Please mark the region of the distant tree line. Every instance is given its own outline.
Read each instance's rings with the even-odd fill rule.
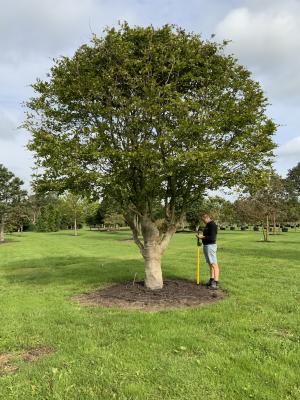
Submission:
[[[22,187],[24,183],[3,165],[0,163],[0,240],[2,243],[5,239],[5,232],[20,232],[25,231],[48,232],[54,232],[63,229],[68,229],[73,230],[75,235],[85,224],[91,228],[101,228],[114,229],[119,227],[125,225],[124,219],[118,210],[111,201],[105,199],[101,202],[92,202],[82,196],[68,192],[63,195],[58,195],[55,193],[46,194],[40,193],[28,194]]]
[[[298,165],[289,171],[285,179],[274,172],[270,172],[264,187],[250,188],[247,193],[241,193],[237,200],[231,202],[219,196],[205,198],[191,205],[186,215],[186,220],[194,230],[201,224],[201,214],[208,212],[219,225],[221,229],[229,226],[233,229],[237,226],[246,229],[249,224],[255,227],[253,229],[261,227],[264,234],[264,240],[268,240],[269,231],[274,234],[278,231],[277,227],[295,227],[299,225],[300,217],[300,162]]]
[[[92,229],[116,229],[126,225],[123,215],[117,204],[109,198],[103,198],[101,202],[93,202],[84,197],[69,192],[63,195],[38,193],[29,195],[26,191],[22,189],[23,182],[0,163],[0,241],[4,241],[4,232],[20,232],[24,231],[53,232],[63,229],[73,230],[75,235],[85,225]],[[204,197],[190,204],[177,229],[187,228],[195,231],[201,224],[201,215],[207,211],[218,224],[221,230],[227,227],[246,227],[250,225],[263,228],[265,241],[270,231],[276,233],[276,227],[283,226],[296,226],[300,221],[300,163],[289,171],[285,179],[274,172],[270,174],[264,187],[249,189],[248,193],[243,193],[234,201],[230,201],[220,196]],[[163,206],[156,203],[154,211],[158,229],[163,229]],[[137,217],[135,223],[138,232],[140,232],[140,225]]]

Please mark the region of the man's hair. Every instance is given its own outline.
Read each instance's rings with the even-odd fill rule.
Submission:
[[[209,217],[210,219],[210,215],[207,213],[205,213],[201,215],[202,218]]]

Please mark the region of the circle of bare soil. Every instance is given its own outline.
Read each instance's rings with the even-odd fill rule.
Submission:
[[[212,304],[222,299],[227,295],[222,289],[214,290],[209,289],[204,285],[196,285],[196,283],[191,281],[178,279],[164,280],[164,285],[162,289],[155,290],[151,290],[145,287],[143,281],[134,282],[127,282],[118,284],[102,289],[98,289],[89,293],[72,296],[72,300],[84,305],[91,305],[135,310],[152,311],[157,311],[161,310],[202,306],[208,304]]]

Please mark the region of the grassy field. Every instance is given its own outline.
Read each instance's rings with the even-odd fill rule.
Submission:
[[[134,279],[135,272],[143,278],[143,263],[135,245],[125,240],[130,238],[130,232],[109,233],[82,231],[78,237],[73,237],[69,231],[53,233],[28,233],[8,235],[12,242],[0,245],[0,353],[21,352],[34,347],[47,346],[56,349],[54,353],[31,363],[18,360],[19,370],[16,374],[0,376],[0,399],[53,399],[84,400],[140,399],[233,400],[253,399],[275,400],[300,399],[300,232],[290,232],[272,237],[273,243],[260,243],[261,232],[220,232],[218,244],[222,286],[228,290],[229,295],[226,300],[206,307],[182,310],[145,313],[141,311],[129,311],[80,306],[70,301],[69,296],[114,282]],[[176,234],[163,258],[164,277],[179,277],[193,279],[195,272],[195,240],[192,234]],[[202,261],[203,280],[208,278],[207,268]]]

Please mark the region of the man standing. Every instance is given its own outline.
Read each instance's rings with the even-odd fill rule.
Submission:
[[[218,289],[219,272],[219,268],[217,260],[217,246],[216,242],[217,232],[217,226],[214,221],[210,218],[209,214],[203,214],[201,218],[206,225],[203,231],[203,234],[199,233],[197,235],[198,238],[202,240],[203,248],[206,261],[209,265],[210,269],[210,279],[207,284],[208,287],[212,289]]]

